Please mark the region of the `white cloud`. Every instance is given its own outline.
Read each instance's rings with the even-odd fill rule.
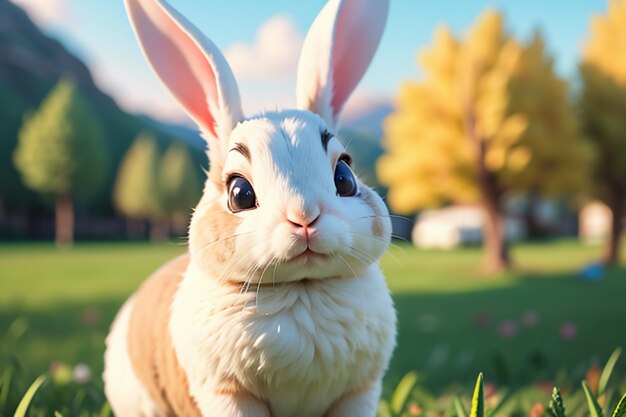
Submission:
[[[15,4],[24,9],[31,19],[41,27],[54,29],[61,28],[63,32],[71,34],[71,38],[79,40],[78,44],[84,47],[87,52],[87,62],[98,87],[114,97],[116,101],[124,110],[135,113],[147,114],[161,120],[178,123],[182,122],[189,123],[184,113],[174,100],[151,74],[146,73],[147,66],[143,62],[143,57],[139,54],[133,57],[136,62],[131,68],[120,64],[125,62],[123,57],[113,55],[103,56],[97,48],[91,48],[80,41],[80,35],[76,26],[72,25],[72,10],[70,0],[10,0]]]
[[[10,0],[25,10],[31,19],[32,19],[38,24],[45,27],[59,27],[71,21],[71,12],[69,2],[69,0]]]
[[[293,107],[295,103],[295,84],[297,65],[304,35],[297,31],[294,23],[288,16],[278,15],[264,22],[259,29],[252,44],[236,43],[227,48],[225,54],[239,82],[242,98],[242,104],[248,116],[261,111]],[[114,96],[119,105],[128,111],[147,114],[168,122],[190,123],[181,108],[154,76],[145,72],[148,66],[142,63],[143,57],[139,54],[131,56],[99,57],[90,59],[90,66],[96,82],[100,87]]]
[[[225,52],[226,57],[234,72],[237,79],[244,80],[280,79],[284,77],[295,79],[298,60],[304,37],[297,29],[291,18],[285,15],[277,15],[264,22],[257,32],[252,44],[242,42],[231,45]]]
[[[142,66],[131,68],[120,64],[118,59],[102,59],[91,57],[89,66],[96,84],[104,91],[113,96],[120,107],[129,112],[139,114],[146,114],[166,122],[190,124],[190,121],[176,101],[160,83],[154,75],[146,72]],[[144,59],[140,55],[137,59]]]
[[[341,117],[343,122],[348,123],[363,116],[363,115],[382,107],[391,106],[393,102],[393,98],[388,94],[383,92],[370,90],[359,90],[358,86],[357,89],[351,96],[346,103],[342,112]]]
[[[268,80],[263,82],[246,80],[239,83],[243,108],[245,114],[250,116],[265,111],[273,111],[290,108],[294,108],[295,104],[294,80],[286,80]]]

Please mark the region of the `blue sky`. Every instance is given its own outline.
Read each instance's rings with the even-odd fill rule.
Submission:
[[[576,65],[582,44],[588,32],[589,20],[592,15],[606,12],[608,0],[581,0],[575,1],[553,0],[505,0],[491,1],[469,0],[391,0],[391,9],[384,37],[376,57],[346,111],[356,111],[367,104],[391,100],[402,81],[418,78],[420,74],[416,64],[416,54],[431,42],[436,26],[445,24],[461,35],[466,31],[482,11],[489,7],[505,12],[508,29],[518,37],[527,38],[537,28],[543,31],[560,73],[569,78],[576,77]],[[295,65],[300,42],[312,20],[324,4],[325,0],[230,0],[226,1],[198,0],[168,0],[200,28],[226,53],[238,77],[244,106],[248,113],[264,109],[291,105],[294,101],[295,81]],[[114,96],[123,107],[136,112],[144,112],[171,120],[182,120],[182,113],[157,80],[141,54],[128,23],[122,0],[12,0],[27,8],[32,16],[51,34],[59,39],[88,63],[101,87]],[[264,47],[257,40],[260,28],[273,48]],[[248,62],[255,62],[258,74],[250,73]]]

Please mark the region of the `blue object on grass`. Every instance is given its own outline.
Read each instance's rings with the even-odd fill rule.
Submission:
[[[605,273],[605,268],[603,264],[595,262],[596,263],[591,263],[584,266],[580,273],[581,278],[586,281],[599,281],[604,277]]]

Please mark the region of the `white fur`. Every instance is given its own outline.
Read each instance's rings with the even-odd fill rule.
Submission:
[[[129,355],[127,342],[129,322],[133,304],[132,296],[122,307],[118,313],[106,340],[106,348],[104,360],[105,368],[103,376],[105,384],[105,393],[111,405],[113,411],[117,416],[134,417],[161,417],[156,406],[134,372]]]
[[[363,413],[347,414],[339,409],[334,415],[374,417],[380,389],[380,380],[390,358],[395,341],[395,316],[390,295],[378,267],[373,265],[359,277],[329,279],[255,287],[242,295],[207,277],[192,265],[188,271],[174,302],[170,327],[179,361],[189,378],[191,392],[198,402],[204,416],[230,416],[226,410],[216,410],[214,393],[220,381],[234,376],[249,392],[270,404],[273,417],[318,417],[323,415],[343,393],[355,391],[358,396],[374,391],[370,400],[360,405]]]
[[[326,128],[324,121],[310,112],[293,110],[267,114],[253,118],[238,125],[232,134],[229,143],[242,143],[248,146],[252,154],[252,165],[237,152],[228,152],[224,164],[223,181],[231,173],[236,172],[248,178],[256,191],[259,207],[255,210],[246,211],[236,214],[243,221],[235,233],[242,236],[236,239],[238,256],[225,269],[225,276],[214,277],[253,283],[295,281],[305,278],[319,278],[358,274],[379,258],[387,248],[391,227],[385,204],[378,198],[379,211],[384,214],[379,220],[384,227],[384,238],[371,236],[372,223],[375,219],[372,210],[359,198],[337,197],[334,182],[334,168],[340,155],[346,151],[338,139],[331,139],[326,153],[321,145],[320,132]],[[190,229],[190,249],[193,261],[209,276],[213,268],[205,255],[212,250],[212,237],[203,236],[206,232],[200,224],[206,216],[210,216],[209,208],[216,199],[221,202],[224,211],[228,211],[226,198],[221,198],[220,192],[208,183],[205,193],[194,214]],[[309,247],[317,252],[337,255],[331,259],[275,266],[276,261],[288,259],[306,249],[306,243],[293,237],[293,227],[286,219],[294,213],[308,219],[321,212],[316,235],[309,243]]]
[[[243,120],[237,88],[228,65],[215,46],[162,0],[126,0],[127,9],[145,52],[159,76],[203,130],[210,144],[211,174],[191,222],[189,248],[192,260],[173,301],[169,329],[177,358],[188,379],[190,393],[196,400],[203,417],[375,417],[382,380],[393,350],[396,332],[395,311],[378,262],[390,243],[391,225],[384,202],[360,181],[357,196],[343,197],[336,194],[334,169],[345,150],[338,139],[330,139],[327,149],[322,148],[321,133],[336,128],[338,114],[349,94],[361,78],[379,42],[387,12],[388,0],[330,0],[314,23],[304,47],[299,71],[298,92],[299,109],[265,114]],[[121,310],[108,340],[105,379],[108,395],[118,416],[135,416],[144,405],[144,388],[124,370],[132,366],[125,350],[129,304]],[[224,184],[233,173],[245,177],[253,185],[259,207],[234,214],[229,212]],[[237,229],[216,241],[215,221],[215,217]],[[222,388],[235,380],[246,392],[226,394]],[[294,223],[309,223],[318,217],[305,239]],[[361,42],[354,49],[354,65],[344,59],[356,36]],[[251,161],[232,149],[239,143],[250,148]],[[297,259],[306,248],[324,256]],[[211,256],[218,245],[225,247],[230,243],[222,258]],[[180,80],[187,80],[201,88],[192,88]]]

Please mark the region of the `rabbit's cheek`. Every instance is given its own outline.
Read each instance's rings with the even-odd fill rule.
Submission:
[[[239,217],[233,215],[227,212],[218,201],[214,201],[204,212],[205,214],[194,224],[195,233],[191,235],[191,250],[194,255],[196,262],[213,275],[222,269],[222,265],[230,260],[233,256],[236,250],[236,232],[242,221]]]
[[[220,161],[215,159],[211,159],[208,174],[208,178],[210,182],[211,180],[212,185],[217,191],[220,195],[226,191],[226,187],[222,179],[222,173],[224,168],[224,164]]]
[[[350,244],[350,231],[346,223],[334,215],[328,214],[320,217],[320,218],[317,224],[317,231],[310,237],[309,246],[312,250],[323,253],[334,252],[344,250],[346,246]]]
[[[376,199],[376,196],[372,190],[367,187],[361,187],[361,198],[365,203],[371,210],[373,214],[372,223],[372,234],[376,237],[380,238],[384,237],[385,232],[385,228],[384,219],[385,214],[379,205]]]

